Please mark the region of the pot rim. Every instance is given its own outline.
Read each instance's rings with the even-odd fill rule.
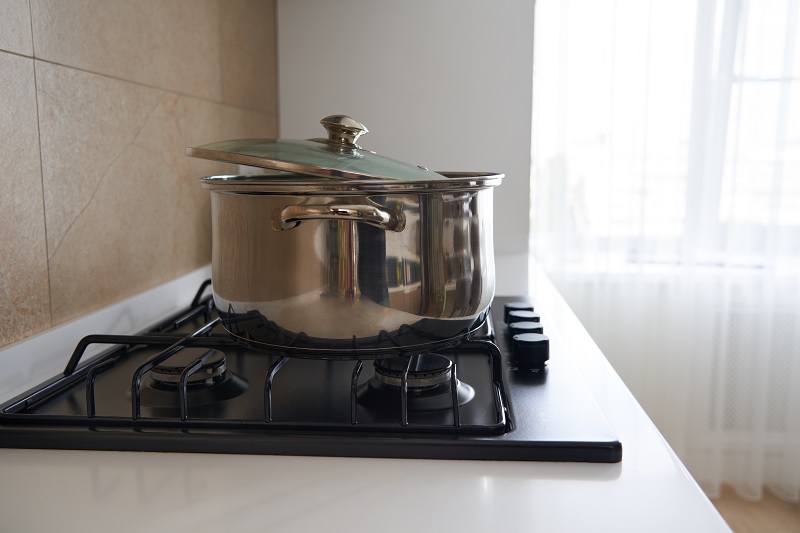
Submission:
[[[505,174],[482,172],[437,172],[449,179],[441,180],[409,181],[370,180],[363,179],[343,181],[339,179],[323,179],[318,177],[298,174],[238,175],[223,175],[207,176],[200,179],[201,185],[210,191],[244,194],[322,194],[327,195],[356,193],[360,194],[405,193],[431,193],[480,190],[500,185]]]

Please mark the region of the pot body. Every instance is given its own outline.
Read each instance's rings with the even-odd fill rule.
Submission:
[[[240,341],[256,349],[279,350],[291,356],[333,358],[371,358],[399,352],[410,354],[459,343],[483,323],[494,294],[494,259],[492,233],[492,187],[479,179],[462,188],[380,188],[361,187],[356,190],[331,190],[313,186],[289,192],[280,187],[259,190],[212,185],[212,281],[215,305],[226,329]],[[223,177],[234,185],[238,177]]]

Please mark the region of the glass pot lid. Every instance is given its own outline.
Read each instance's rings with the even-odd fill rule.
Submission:
[[[360,147],[356,142],[361,135],[369,131],[364,125],[345,115],[332,115],[319,121],[327,129],[328,137],[305,140],[279,139],[250,139],[223,141],[186,149],[186,155],[198,158],[336,179],[349,180],[385,180],[418,181],[446,180],[447,178],[422,166],[417,166],[387,158]]]

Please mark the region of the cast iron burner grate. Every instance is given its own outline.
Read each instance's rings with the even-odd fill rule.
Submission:
[[[4,410],[4,414],[14,419],[19,413],[27,419],[32,415],[36,421],[97,428],[126,426],[134,428],[165,427],[219,429],[263,428],[265,423],[276,429],[303,429],[311,431],[341,430],[385,432],[426,432],[468,434],[500,434],[507,430],[500,366],[501,355],[493,343],[482,340],[467,341],[460,346],[459,353],[478,352],[490,356],[496,418],[491,424],[461,424],[460,409],[456,364],[443,355],[431,354],[405,356],[402,351],[376,365],[395,365],[391,373],[396,382],[400,423],[365,423],[359,420],[359,380],[363,367],[363,360],[356,360],[352,370],[350,386],[350,416],[348,420],[319,422],[297,421],[274,421],[273,384],[281,371],[293,358],[280,354],[268,369],[263,381],[264,412],[261,420],[190,418],[190,398],[193,387],[210,380],[209,388],[225,382],[222,372],[225,365],[224,349],[239,346],[225,334],[213,335],[214,330],[221,325],[220,318],[213,318],[211,298],[201,298],[209,284],[205,281],[196,295],[188,312],[155,328],[156,335],[119,336],[93,335],[82,339],[73,353],[61,379],[40,392]],[[95,384],[99,376],[111,369],[139,345],[165,348],[135,368],[130,389],[131,415],[129,420],[111,416],[98,416]],[[437,357],[447,361],[447,379],[441,382],[451,401],[440,409],[449,408],[452,413],[452,424],[433,423],[413,424],[409,421],[409,395],[420,390],[413,385],[424,375],[413,366]],[[29,407],[43,398],[74,385],[81,380],[85,380],[86,416],[58,417],[32,413]],[[144,383],[148,375],[159,390],[164,390],[165,380],[176,389],[180,416],[176,418],[142,417]],[[87,348],[94,344],[118,344],[123,345],[79,369],[79,364]],[[184,337],[162,334],[168,331],[175,331],[188,322],[201,316],[209,322]],[[220,402],[230,398],[227,394],[219,397]],[[398,360],[405,368],[396,368]],[[210,378],[204,374],[209,371],[213,372]],[[196,358],[187,354],[198,353]]]
[[[367,365],[361,360],[299,359],[280,352],[256,352],[234,341],[222,328],[207,292],[209,281],[203,284],[186,310],[139,335],[88,335],[77,344],[62,374],[0,406],[0,446],[8,447],[347,456],[374,457],[617,462],[621,457],[621,446],[586,389],[566,372],[553,373],[551,369],[520,370],[516,367],[503,332],[495,334],[491,319],[477,335],[455,347],[424,354],[396,353]],[[109,349],[81,364],[88,346],[111,345]],[[502,315],[492,311],[495,323],[502,323]]]

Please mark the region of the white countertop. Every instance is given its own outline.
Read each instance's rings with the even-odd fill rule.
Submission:
[[[614,464],[367,459],[120,452],[0,449],[0,531],[187,531],[384,531],[514,531],[713,532],[730,530],[547,279],[523,257],[498,257],[498,294],[521,294],[525,286],[544,319],[551,342],[551,356],[567,359],[584,378],[623,444],[623,462]],[[19,389],[20,381],[37,379],[39,374],[53,375],[64,365],[44,355],[21,370],[19,365],[0,379],[0,401]],[[136,306],[160,292],[164,309],[177,308],[187,297],[170,299],[170,290],[183,283],[192,286],[208,272],[200,271],[126,304]],[[38,353],[46,353],[56,331],[0,351],[0,364],[19,359],[26,347],[36,344]],[[119,305],[104,312],[115,327],[135,332],[143,325],[130,323],[130,311]],[[75,336],[88,325],[79,321],[64,327]]]

